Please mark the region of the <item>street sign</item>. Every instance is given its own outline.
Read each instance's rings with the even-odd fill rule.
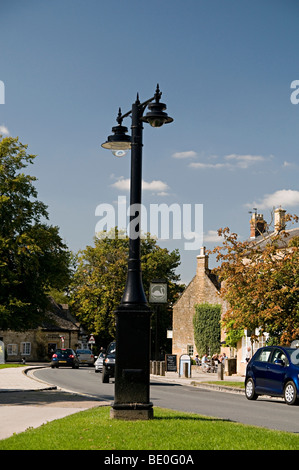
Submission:
[[[158,303],[160,304],[167,303],[167,282],[159,281],[152,281],[150,284],[149,298],[149,302],[152,303]]]
[[[95,340],[93,335],[91,335],[88,342],[90,344],[95,344]]]

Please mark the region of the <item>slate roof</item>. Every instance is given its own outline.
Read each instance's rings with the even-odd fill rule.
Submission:
[[[299,228],[293,228],[295,229],[286,230],[282,235],[280,240],[279,241],[279,246],[282,247],[286,247],[291,239],[295,237],[299,237]],[[268,234],[265,234],[261,235],[255,239],[251,239],[253,245],[260,247],[262,249],[266,246],[270,239],[277,235],[277,232],[272,232]]]
[[[77,331],[80,329],[80,325],[70,313],[67,304],[58,304],[51,298],[51,308],[45,314],[45,316],[40,327],[44,330],[51,331]]]

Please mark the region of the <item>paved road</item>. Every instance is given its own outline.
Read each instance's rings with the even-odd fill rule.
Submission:
[[[248,401],[243,394],[239,395],[230,393],[216,392],[195,387],[182,385],[175,383],[167,382],[163,380],[151,380],[151,400],[155,406],[196,413],[208,416],[212,416],[233,421],[297,433],[299,429],[299,407],[288,406],[280,399],[259,398],[256,402]],[[101,384],[101,374],[96,374],[93,369],[81,368],[79,370],[65,369],[41,369],[35,372],[35,376],[50,383],[75,392],[84,393],[105,401],[113,401],[114,389],[113,383],[107,384]]]

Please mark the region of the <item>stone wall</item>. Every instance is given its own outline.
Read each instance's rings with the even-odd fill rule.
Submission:
[[[179,299],[175,304],[173,308],[173,340],[172,353],[177,354],[178,358],[183,354],[188,353],[187,346],[193,346],[194,353],[193,358],[197,353],[194,340],[193,318],[195,311],[195,305],[200,303],[221,304],[223,314],[225,310],[225,304],[221,298],[215,282],[208,267],[208,257],[205,253],[205,249],[202,247],[200,255],[197,256],[197,267],[196,274]]]
[[[76,350],[78,343],[78,331],[72,331],[63,332],[57,331],[44,331],[39,328],[35,330],[30,330],[23,332],[18,332],[10,330],[4,331],[0,331],[0,338],[4,342],[5,348],[5,357],[7,362],[13,362],[22,361],[23,357],[27,361],[44,361],[50,359],[51,355],[51,349],[55,344],[57,348],[64,347]],[[14,353],[12,354],[8,354],[8,347]],[[65,337],[63,346],[61,336]],[[27,346],[23,343],[27,343]]]

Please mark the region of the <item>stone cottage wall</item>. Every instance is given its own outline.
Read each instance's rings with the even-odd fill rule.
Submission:
[[[193,347],[193,358],[197,353],[194,338],[193,318],[195,313],[195,305],[201,303],[220,304],[222,307],[222,313],[224,313],[225,307],[216,286],[211,279],[208,266],[208,257],[205,253],[205,249],[201,249],[201,253],[197,258],[197,269],[196,274],[179,299],[173,307],[173,334],[172,353],[177,355],[178,359],[182,354],[188,353],[188,346]]]

